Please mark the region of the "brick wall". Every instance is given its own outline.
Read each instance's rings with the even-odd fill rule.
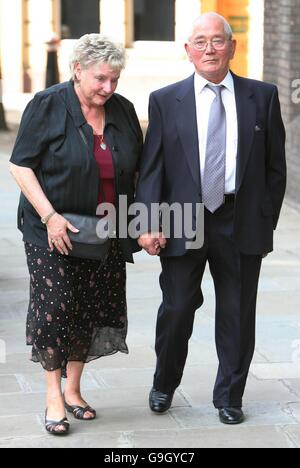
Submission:
[[[300,103],[295,101],[296,96],[300,102],[300,91],[296,91],[300,88],[300,84],[293,88],[296,79],[300,82],[300,0],[265,0],[265,34],[264,57],[264,80],[274,83],[279,87],[283,116],[287,132],[288,183],[287,198],[300,205]]]

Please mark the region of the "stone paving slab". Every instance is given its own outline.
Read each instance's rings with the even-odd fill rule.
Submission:
[[[105,432],[98,431],[95,436],[95,428],[93,423],[86,424],[74,423],[71,434],[68,438],[53,438],[45,434],[42,424],[42,416],[28,419],[28,427],[32,433],[29,437],[20,434],[21,421],[16,418],[12,418],[11,425],[11,437],[0,436],[0,448],[122,448],[163,448],[176,449],[181,448],[185,449],[200,448],[298,448],[300,441],[300,427],[291,425],[285,426],[263,426],[257,427],[253,426],[229,427],[208,427],[188,429],[172,429],[144,430]]]
[[[12,375],[1,375],[0,378],[0,399],[3,394],[7,394],[20,393],[21,389],[18,383],[16,376]]]
[[[291,296],[290,291],[260,291],[257,313],[259,320],[263,317],[266,318],[270,317],[273,323],[274,322],[278,321],[277,316],[280,319],[284,318],[282,314],[282,303],[284,303],[284,311],[286,316],[295,316],[296,323],[300,323],[299,311],[300,309],[300,291],[296,291],[300,288],[297,288]],[[300,332],[299,337],[300,339]],[[299,269],[298,272],[299,275]]]
[[[41,424],[40,419],[37,415],[26,415],[26,419],[22,414],[17,416],[12,416],[8,418],[0,417],[0,448],[4,438],[5,439],[9,435],[10,438],[15,438],[22,437],[27,434],[33,437],[41,435],[42,428]]]
[[[245,422],[242,426],[252,426],[256,427],[260,426],[297,424],[293,416],[278,403],[267,404],[269,403],[260,404],[257,403],[253,404],[246,404],[244,408],[245,412]],[[201,405],[187,408],[176,408],[170,411],[173,417],[181,428],[188,429],[203,427],[210,427],[215,426],[219,427],[219,422],[216,410],[210,406]]]
[[[297,379],[289,380],[284,380],[284,384],[288,387],[291,393],[300,401],[300,377],[299,375]]]
[[[194,448],[284,448],[296,448],[300,441],[300,432],[295,429],[276,428],[272,427],[250,428],[209,428],[198,430],[182,430],[176,431],[172,430],[155,432],[147,431],[120,433],[102,433],[96,438],[92,433],[88,434],[73,434],[66,438],[58,439],[52,438],[46,435],[38,437],[18,437],[6,439],[0,439],[0,448],[108,448],[147,448],[154,449],[167,448],[176,450],[180,448],[188,450]]]
[[[295,447],[299,448],[300,446],[300,425],[296,426],[288,426],[285,430],[286,435],[288,436],[291,442],[294,446]]]
[[[38,449],[47,448],[59,448],[63,449],[82,448],[120,448],[122,445],[123,437],[123,433],[104,433],[95,437],[93,433],[88,434],[74,433],[67,437],[59,438],[52,437],[44,433],[44,436],[37,436],[33,435],[25,437],[12,437],[0,439],[0,448],[40,448]]]
[[[148,448],[162,448],[167,447],[173,449],[179,448],[188,449],[192,447],[201,448],[280,448],[296,448],[297,444],[300,440],[294,441],[292,435],[286,434],[284,430],[279,427],[270,426],[260,427],[242,427],[208,428],[176,431],[160,432],[158,439],[153,433],[136,433],[131,436],[137,447]]]
[[[33,364],[29,359],[29,348],[24,346],[25,353],[15,353],[10,355],[6,355],[6,362],[0,364],[0,375],[7,375],[12,374],[12,375],[24,372],[34,373],[35,371]],[[1,326],[0,328],[0,337],[1,335]],[[41,372],[39,368],[39,373],[41,376]]]
[[[289,403],[287,407],[288,409],[291,413],[294,419],[299,423],[300,421],[300,403]]]
[[[267,364],[255,364],[252,366],[251,373],[256,377],[261,380],[265,380],[288,379],[297,379],[300,375],[300,363],[269,363]]]

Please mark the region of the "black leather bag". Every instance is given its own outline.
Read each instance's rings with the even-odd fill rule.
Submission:
[[[102,218],[90,216],[85,216],[68,213],[64,213],[61,215],[75,227],[79,229],[79,233],[67,232],[72,244],[73,250],[69,251],[69,255],[72,257],[95,260],[104,262],[106,259],[110,249],[111,243],[108,220],[106,218]]]

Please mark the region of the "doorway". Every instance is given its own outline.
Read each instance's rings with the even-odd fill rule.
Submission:
[[[61,0],[61,35],[62,39],[78,39],[85,34],[92,33],[99,33],[100,29],[100,4],[99,0],[92,0],[76,1],[76,8],[74,8],[74,0]]]
[[[134,0],[134,41],[175,41],[175,0]]]

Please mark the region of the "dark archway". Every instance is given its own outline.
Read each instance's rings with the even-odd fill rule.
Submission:
[[[134,40],[137,41],[141,40],[144,41],[175,41],[175,0],[134,0],[134,23],[135,29]]]
[[[87,0],[81,1],[75,0],[61,0],[61,31],[62,39],[79,39],[82,35],[90,33],[98,33],[100,30],[100,4],[99,0]]]

